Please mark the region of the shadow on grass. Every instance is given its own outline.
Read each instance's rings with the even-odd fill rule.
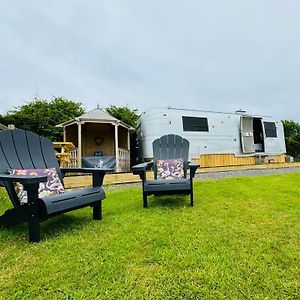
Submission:
[[[92,215],[92,210],[85,211],[84,215],[76,213],[76,215],[72,212],[67,213],[57,216],[51,218],[41,223],[40,224],[41,237],[41,241],[48,239],[56,238],[61,233],[74,232],[81,229],[86,226],[92,222],[101,222],[101,220],[93,220]],[[5,232],[10,236],[14,235],[19,236],[24,234],[28,235],[28,222],[23,223],[9,228],[3,228],[2,226],[0,230],[3,230],[3,234],[5,235]]]
[[[88,224],[93,221],[94,221],[92,217],[92,212],[84,214],[79,216],[78,214],[74,215],[74,213],[70,212],[71,213],[67,213],[57,216],[56,216],[42,223],[41,226],[42,234],[46,234],[51,236],[52,234],[56,234],[63,231],[64,232],[70,232],[75,230],[80,229]]]
[[[189,196],[181,195],[176,195],[174,196],[152,196],[148,197],[148,206],[151,207],[165,207],[173,209],[175,209],[179,207],[188,206],[189,204],[188,199],[189,201]]]

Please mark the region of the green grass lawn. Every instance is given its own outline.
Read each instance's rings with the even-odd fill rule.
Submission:
[[[28,244],[27,225],[21,225],[8,230],[0,229],[0,299],[300,299],[300,174],[234,178],[214,181],[210,180],[195,182],[195,207],[189,207],[189,197],[149,198],[149,209],[142,208],[141,188],[125,188],[107,191],[107,198],[103,204],[103,221],[93,221],[91,209],[86,208],[51,219],[41,225],[42,241],[38,244]],[[11,205],[3,190],[1,191],[0,213]]]

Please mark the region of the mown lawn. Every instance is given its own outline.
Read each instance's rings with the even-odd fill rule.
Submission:
[[[0,229],[0,299],[300,299],[300,174],[235,178],[213,181],[195,181],[195,206],[191,209],[188,197],[166,197],[162,199],[149,198],[149,209],[142,209],[141,188],[125,188],[107,191],[107,198],[103,204],[104,216],[103,221],[92,221],[91,210],[86,208],[51,219],[42,224],[42,243],[29,245],[26,224],[8,230]],[[0,206],[1,213],[11,205],[2,190]]]

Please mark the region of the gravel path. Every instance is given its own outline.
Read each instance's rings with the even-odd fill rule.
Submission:
[[[282,174],[300,172],[300,167],[291,167],[289,168],[284,168],[264,169],[243,170],[242,170],[215,172],[211,172],[199,173],[194,177],[201,179],[215,179],[231,177],[250,176],[255,176],[259,175],[260,176],[264,175],[277,174]]]
[[[251,176],[255,176],[259,175],[260,176],[274,174],[282,174],[300,172],[300,167],[291,167],[287,168],[283,168],[265,169],[241,170],[228,171],[210,172],[205,172],[196,174],[195,177],[197,179],[213,180],[232,177]],[[110,189],[114,189],[122,187],[130,186],[134,187],[135,186],[139,187],[142,183],[127,183],[123,184],[119,184],[107,186],[104,188],[108,190]]]

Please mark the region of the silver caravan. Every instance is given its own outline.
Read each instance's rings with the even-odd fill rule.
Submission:
[[[271,117],[265,116],[248,115],[243,111],[238,111],[234,113],[230,113],[174,108],[154,108],[143,113],[140,118],[138,126],[137,139],[137,145],[139,149],[139,156],[140,160],[147,160],[152,158],[152,141],[165,134],[177,134],[189,140],[190,144],[190,159],[195,161],[205,157],[211,160],[213,155],[219,162],[207,164],[208,166],[221,165],[254,164],[258,162],[257,158],[264,159],[263,162],[284,162],[286,149],[282,122]],[[227,154],[234,158],[235,162],[226,161],[224,154]],[[220,163],[220,157],[222,157],[222,163]],[[203,167],[203,160],[200,162]],[[241,158],[248,159],[243,161]]]

